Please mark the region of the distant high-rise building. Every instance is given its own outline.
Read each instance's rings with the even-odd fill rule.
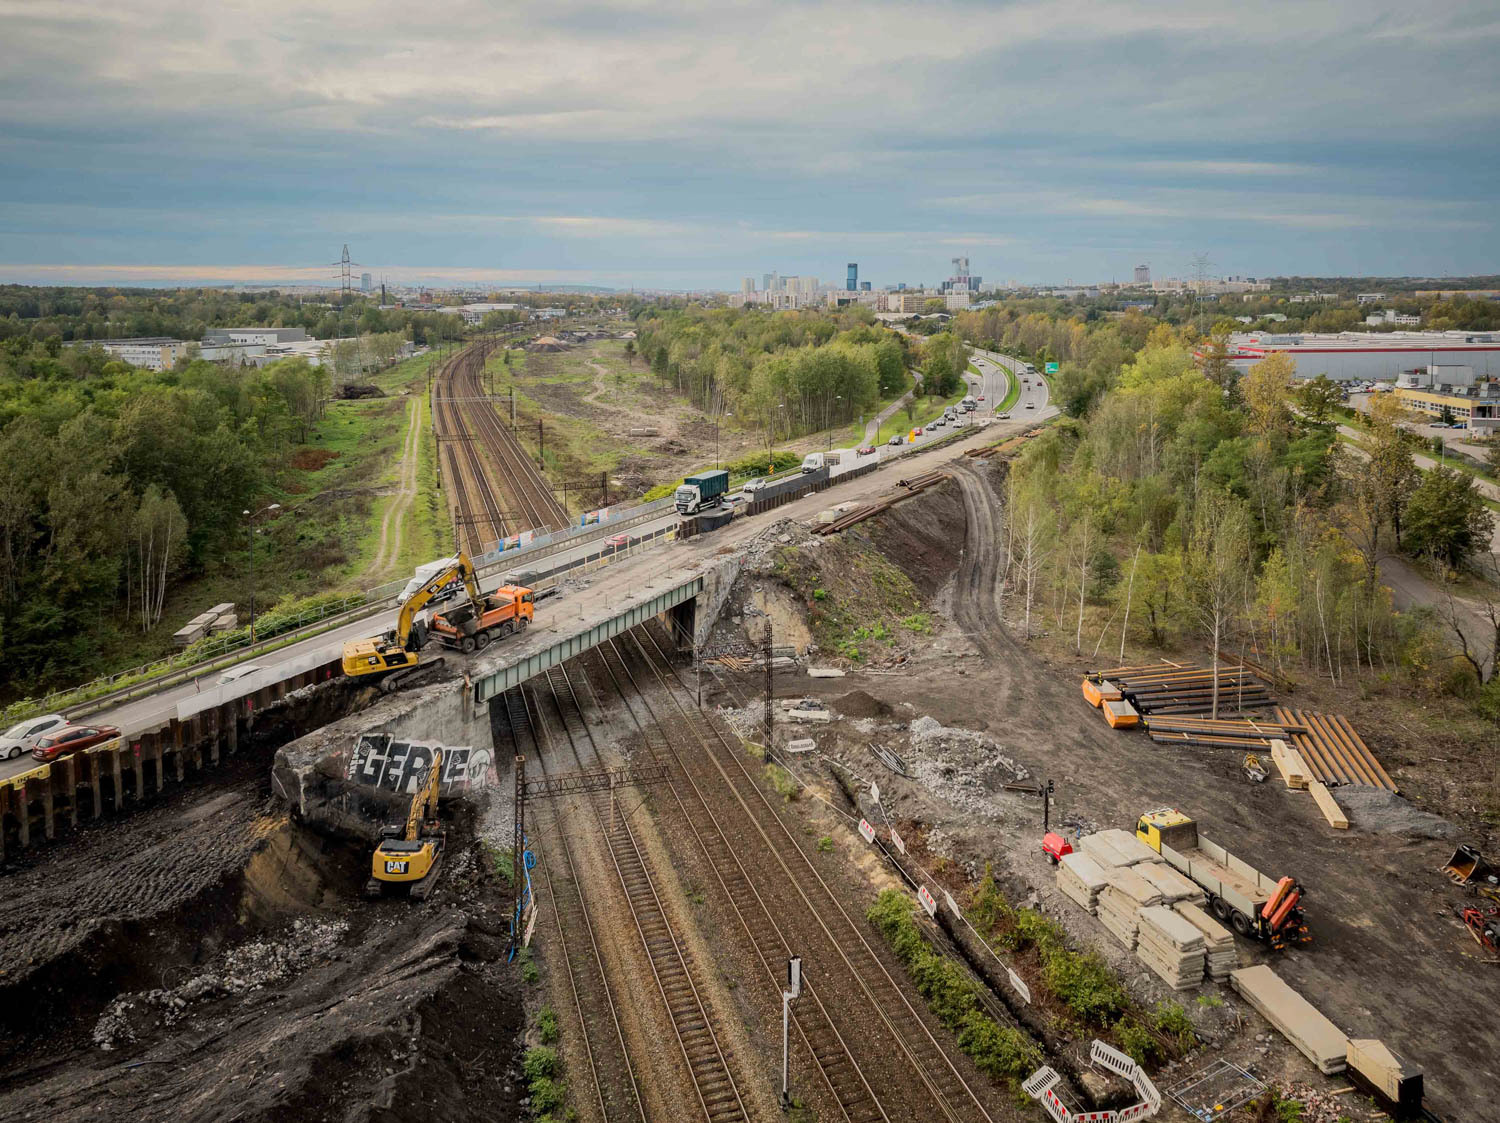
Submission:
[[[847,272],[846,291],[854,291],[858,289],[858,265],[854,262],[847,263]]]
[[[762,291],[770,291],[773,274],[771,273],[766,273],[762,275]]]
[[[1149,264],[1140,264],[1135,267],[1134,272],[1134,282],[1137,284],[1149,284],[1151,280]]]
[[[742,292],[748,294],[753,293],[755,289],[754,277],[745,277],[742,281]]]
[[[799,292],[799,277],[795,275],[781,277],[780,286],[783,291],[794,293]]]
[[[872,285],[871,281],[863,281],[859,283],[859,291],[871,291]]]
[[[373,284],[372,274],[368,272],[361,273],[360,287],[362,292],[372,292]]]
[[[815,294],[818,289],[818,280],[814,277],[802,277],[800,280],[800,292],[807,295]]]

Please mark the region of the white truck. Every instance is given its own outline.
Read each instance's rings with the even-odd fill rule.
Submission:
[[[807,455],[801,465],[800,470],[803,474],[816,471],[822,468],[836,469],[843,465],[852,464],[858,455],[854,449],[835,449],[827,452],[814,452]]]

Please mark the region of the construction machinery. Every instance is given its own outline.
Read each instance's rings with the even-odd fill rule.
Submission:
[[[438,803],[443,757],[443,749],[434,747],[428,770],[411,802],[404,825],[398,824],[384,826],[372,859],[372,876],[365,886],[366,897],[378,897],[390,888],[405,888],[412,899],[423,900],[430,894],[435,884],[446,842],[446,834],[438,819]]]
[[[427,627],[417,619],[417,614],[435,598],[445,594],[456,577],[462,582],[471,605],[479,603],[481,598],[473,566],[466,554],[460,553],[452,563],[431,575],[400,607],[395,628],[375,638],[350,642],[344,646],[342,665],[344,673],[353,681],[378,682],[382,691],[389,693],[418,672],[441,665],[441,658],[423,661],[420,654],[428,639]]]
[[[1310,943],[1302,906],[1306,893],[1292,876],[1271,879],[1206,837],[1200,837],[1196,821],[1175,808],[1161,808],[1145,812],[1137,823],[1136,836],[1208,892],[1210,909],[1217,918],[1228,923],[1241,936],[1265,940],[1278,950],[1290,943]]]
[[[1253,752],[1247,752],[1244,757],[1242,763],[1242,770],[1247,779],[1254,783],[1264,783],[1269,775],[1269,770],[1262,759]]]
[[[515,585],[503,585],[481,599],[476,599],[434,615],[429,626],[429,634],[444,646],[466,654],[486,648],[491,642],[524,630],[534,618],[534,592],[531,588]]]

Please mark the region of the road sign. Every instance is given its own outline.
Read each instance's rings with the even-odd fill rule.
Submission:
[[[890,832],[892,842],[899,852],[905,855],[906,849],[904,841],[893,826]]]
[[[1055,374],[1059,372],[1059,363],[1055,362],[1046,362],[1044,365],[1044,373],[1049,374]]]
[[[919,900],[930,917],[934,917],[937,909],[937,903],[927,887],[923,886],[919,888],[918,895]]]
[[[859,823],[859,832],[867,843],[873,843],[875,839],[875,832],[873,827],[865,819],[861,819]]]

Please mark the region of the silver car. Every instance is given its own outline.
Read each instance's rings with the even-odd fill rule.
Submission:
[[[757,477],[746,482],[743,486],[742,491],[752,494],[761,490],[766,486],[767,482],[763,477]]]
[[[31,718],[15,725],[0,735],[0,759],[13,759],[31,751],[35,744],[44,734],[58,730],[68,723],[65,716],[57,714]]]

